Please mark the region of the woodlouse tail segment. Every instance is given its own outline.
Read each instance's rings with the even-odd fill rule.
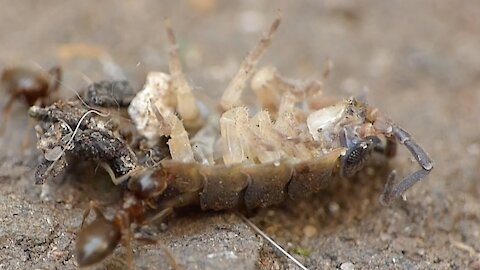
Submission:
[[[392,134],[399,143],[405,145],[405,146],[416,160],[421,168],[403,179],[397,184],[395,184],[396,171],[392,171],[388,178],[385,186],[384,193],[380,199],[381,203],[385,205],[389,204],[392,201],[402,196],[404,192],[410,188],[416,183],[428,175],[433,168],[433,162],[426,152],[414,141],[410,134],[400,127],[393,125]]]
[[[106,257],[111,254],[119,243],[122,235],[122,230],[120,225],[113,221],[106,219],[99,208],[94,202],[90,202],[90,206],[86,210],[83,216],[82,227],[77,236],[77,239],[75,245],[75,258],[80,267],[91,265],[101,261]],[[95,220],[88,224],[84,225],[85,220],[93,208],[96,215]]]
[[[268,32],[260,41],[257,45],[248,55],[242,62],[238,71],[232,80],[223,94],[221,98],[220,105],[220,110],[223,112],[228,110],[238,105],[241,95],[243,91],[246,86],[247,82],[253,74],[256,66],[270,44],[273,36],[277,30],[280,24],[281,20],[281,14],[279,13],[273,23],[272,23]]]

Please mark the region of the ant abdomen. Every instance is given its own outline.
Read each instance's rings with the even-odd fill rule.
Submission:
[[[95,220],[81,229],[77,237],[75,249],[75,255],[77,263],[81,266],[86,266],[94,264],[101,261],[106,257],[112,253],[119,243],[122,235],[120,226],[112,221],[108,220],[97,212],[97,216]]]

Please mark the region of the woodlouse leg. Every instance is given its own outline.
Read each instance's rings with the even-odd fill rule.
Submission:
[[[246,85],[247,81],[252,75],[255,68],[260,59],[263,55],[270,44],[272,38],[274,34],[277,30],[279,26],[281,20],[281,16],[279,13],[277,17],[274,21],[270,27],[269,32],[264,36],[253,50],[249,54],[244,60],[241,64],[239,69],[237,73],[231,81],[227,88],[221,97],[220,106],[221,111],[226,111],[237,105],[238,102],[241,96],[242,92]]]
[[[169,44],[169,67],[172,80],[172,84],[175,90],[177,101],[177,110],[187,128],[197,128],[202,125],[202,121],[200,113],[193,94],[192,93],[192,88],[187,81],[183,72],[179,54],[179,51],[175,36],[169,20],[165,22],[167,37]]]
[[[429,174],[433,167],[433,162],[428,155],[413,139],[410,134],[401,128],[397,126],[393,125],[392,128],[393,128],[392,133],[395,137],[397,141],[405,146],[416,160],[421,167],[422,168],[413,173],[400,181],[399,183],[395,185],[395,180],[396,172],[394,171],[388,176],[387,182],[385,186],[384,193],[381,198],[381,203],[386,205],[395,199],[401,197],[404,192],[410,188],[416,183],[422,179]]]

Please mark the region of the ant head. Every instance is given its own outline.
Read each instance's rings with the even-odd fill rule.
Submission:
[[[112,253],[118,244],[121,238],[121,229],[119,225],[112,221],[108,220],[102,215],[97,213],[97,216],[95,220],[81,229],[77,237],[75,249],[75,258],[80,267],[87,266],[99,262]]]
[[[349,146],[347,151],[345,155],[341,158],[340,172],[341,176],[347,178],[352,177],[357,172],[362,169],[368,160],[372,151],[375,147],[381,143],[381,140],[376,136],[369,136],[362,140],[359,140]]]
[[[129,182],[128,187],[130,191],[132,191],[136,198],[140,199],[144,199],[151,198],[163,192],[167,186],[167,183],[165,179],[165,175],[163,174],[162,170],[146,170],[137,177],[133,177]]]

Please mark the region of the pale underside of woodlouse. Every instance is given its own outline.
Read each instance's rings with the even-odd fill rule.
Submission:
[[[217,108],[207,110],[200,106],[183,72],[173,31],[167,21],[167,36],[170,44],[169,57],[170,74],[155,72],[150,73],[143,88],[132,101],[128,109],[129,114],[139,133],[146,138],[151,147],[158,144],[160,137],[168,137],[168,145],[171,157],[162,161],[154,167],[139,166],[126,175],[116,179],[112,173],[113,181],[118,184],[130,178],[128,186],[133,195],[112,220],[105,219],[100,211],[94,207],[98,217],[79,232],[76,248],[77,260],[80,265],[88,265],[99,261],[113,251],[132,223],[143,223],[165,217],[176,208],[192,204],[199,204],[203,210],[221,210],[245,206],[250,209],[281,203],[288,197],[296,199],[318,191],[332,180],[335,173],[347,179],[363,168],[373,150],[391,157],[395,154],[396,143],[404,144],[421,166],[419,170],[396,183],[394,171],[388,178],[382,198],[383,204],[400,197],[408,189],[428,174],[433,167],[432,161],[407,132],[382,115],[379,111],[354,98],[333,102],[323,95],[323,84],[318,80],[300,81],[285,79],[271,66],[256,70],[257,63],[267,48],[280,23],[280,18],[276,18],[269,31],[249,54],[223,94]],[[249,81],[259,106],[249,107],[241,102],[242,93]],[[151,202],[159,199],[166,190],[173,190],[175,195],[157,203],[155,208],[150,208]]]
[[[153,146],[161,136],[167,136],[171,159],[164,160],[156,170],[165,178],[169,179],[167,184],[181,193],[199,193],[201,209],[230,209],[244,204],[248,208],[262,207],[282,202],[287,194],[294,199],[319,191],[337,171],[344,177],[351,177],[363,166],[370,153],[375,149],[381,149],[388,157],[393,156],[395,142],[405,144],[423,168],[405,183],[393,187],[393,174],[383,197],[385,202],[399,196],[415,182],[425,176],[432,167],[432,162],[426,153],[413,141],[408,133],[380,114],[378,110],[352,98],[335,103],[323,95],[323,84],[318,80],[298,81],[283,79],[273,66],[262,68],[255,72],[258,61],[264,53],[280,23],[278,18],[272,25],[269,31],[242,63],[239,70],[221,97],[219,106],[211,111],[201,110],[190,86],[183,73],[173,32],[167,25],[167,34],[171,47],[169,53],[170,74],[155,72],[149,74],[144,88],[133,100],[129,108],[129,113],[138,130]],[[241,102],[242,93],[252,76],[251,87],[258,101],[258,108],[250,108]]]

